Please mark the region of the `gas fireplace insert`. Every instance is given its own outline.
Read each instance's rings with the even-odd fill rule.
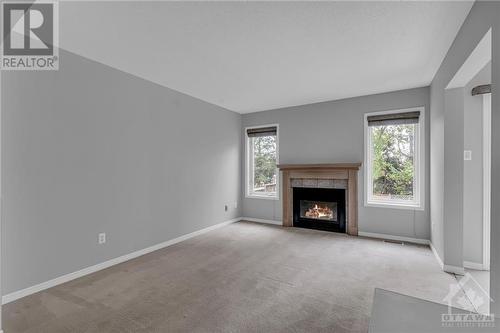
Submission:
[[[314,188],[307,188],[295,187],[293,190],[293,226],[298,227],[346,233],[346,220],[345,216],[346,212],[346,194],[344,189]]]

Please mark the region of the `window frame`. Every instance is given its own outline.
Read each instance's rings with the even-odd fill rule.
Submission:
[[[375,207],[425,211],[425,149],[426,145],[425,134],[425,107],[420,106],[418,107],[372,112],[364,114],[364,177],[364,207]],[[368,117],[375,115],[391,114],[407,112],[420,111],[419,123],[415,132],[415,147],[414,180],[415,198],[413,202],[396,201],[396,200],[388,201],[372,200],[373,191],[372,166],[372,147],[370,127],[368,125]]]
[[[259,195],[252,192],[249,185],[250,178],[253,177],[253,172],[250,172],[254,169],[250,165],[251,158],[254,159],[250,155],[252,151],[250,148],[250,138],[248,137],[247,130],[250,129],[270,127],[276,126],[276,165],[280,164],[279,163],[279,124],[263,124],[265,125],[252,126],[244,127],[245,149],[245,198],[257,199],[272,200],[280,200],[280,173],[278,168],[276,168],[276,195]]]

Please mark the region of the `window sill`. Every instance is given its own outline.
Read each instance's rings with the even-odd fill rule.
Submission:
[[[248,194],[244,197],[250,199],[255,199],[272,200],[279,200],[279,197],[277,196],[266,196],[252,195]]]
[[[426,209],[421,205],[417,205],[398,203],[377,202],[365,202],[365,207],[380,208],[396,209],[407,210],[419,211],[423,211]]]

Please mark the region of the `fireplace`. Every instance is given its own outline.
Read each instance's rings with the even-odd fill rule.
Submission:
[[[346,194],[345,189],[293,187],[293,226],[298,227],[322,230],[346,233]]]
[[[277,165],[282,174],[281,183],[283,207],[282,219],[284,227],[300,226],[322,228],[335,231],[344,232],[352,236],[358,236],[358,173],[361,163],[336,163],[332,164],[283,164]],[[317,207],[307,202],[303,202],[302,218],[300,210],[300,201],[316,201]],[[326,197],[322,197],[324,190],[328,191]],[[304,191],[304,197],[301,192],[296,195],[295,191],[300,192]],[[314,194],[310,195],[305,193],[310,191]],[[303,197],[297,201],[296,196]],[[334,212],[336,207],[337,218]],[[324,203],[328,204],[325,208]]]

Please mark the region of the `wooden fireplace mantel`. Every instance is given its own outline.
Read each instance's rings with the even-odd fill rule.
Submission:
[[[337,163],[335,164],[281,164],[277,166],[283,174],[282,194],[283,202],[283,226],[288,227],[293,226],[293,194],[292,179],[314,179],[323,180],[327,179],[347,181],[347,226],[346,230],[349,235],[358,236],[358,188],[357,183],[358,171],[362,163]]]

